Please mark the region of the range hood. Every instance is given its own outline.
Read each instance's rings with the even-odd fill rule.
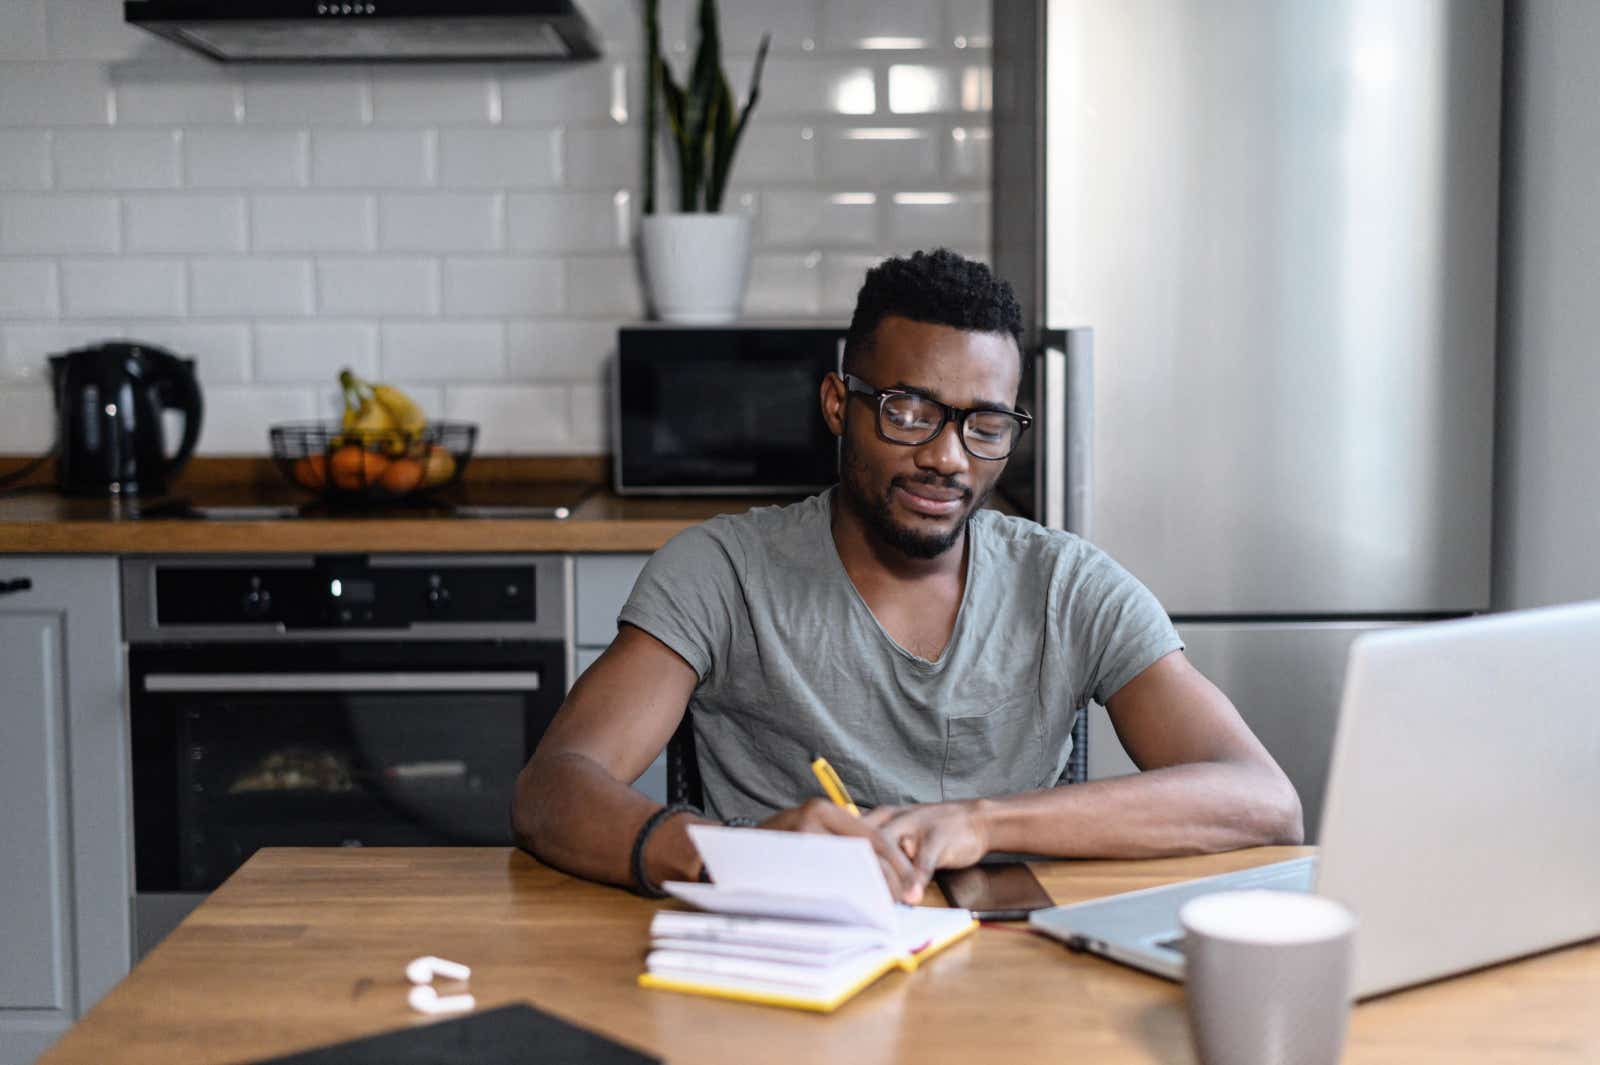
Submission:
[[[219,60],[261,62],[322,61],[417,61],[570,60],[595,58],[600,54],[595,32],[571,0],[363,0],[354,3],[325,0],[124,0],[125,21]]]

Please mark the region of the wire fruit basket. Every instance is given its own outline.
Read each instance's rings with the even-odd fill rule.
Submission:
[[[359,504],[386,503],[418,496],[447,487],[460,479],[476,444],[477,426],[473,423],[436,421],[415,432],[394,429],[376,430],[349,430],[337,422],[286,423],[269,427],[271,454],[280,471],[292,483],[331,504]]]

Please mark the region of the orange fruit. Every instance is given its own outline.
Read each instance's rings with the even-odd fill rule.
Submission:
[[[360,491],[379,482],[389,462],[381,455],[355,445],[346,445],[335,451],[329,464],[331,481],[339,488],[348,491]]]
[[[422,483],[424,476],[424,468],[421,462],[408,458],[400,458],[390,462],[381,475],[381,484],[385,491],[394,495],[404,495],[414,490]]]
[[[320,491],[327,483],[327,460],[324,454],[312,454],[297,460],[292,466],[292,476],[297,483],[313,491]]]

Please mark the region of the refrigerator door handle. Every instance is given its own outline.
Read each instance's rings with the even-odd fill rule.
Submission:
[[[1036,401],[1043,412],[1043,438],[1039,446],[1037,497],[1041,502],[1042,523],[1051,528],[1060,528],[1087,539],[1091,537],[1094,478],[1094,417],[1093,360],[1094,336],[1092,328],[1078,328],[1044,331],[1037,370],[1038,392]]]

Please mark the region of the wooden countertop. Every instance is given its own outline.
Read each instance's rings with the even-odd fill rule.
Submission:
[[[866,1065],[1004,1062],[1182,1063],[1191,1061],[1181,987],[1009,927],[986,926],[912,974],[890,974],[829,1017],[638,988],[650,918],[658,903],[561,875],[517,851],[502,849],[327,849],[272,849],[259,852],[41,1059],[38,1065],[203,1065],[248,1061],[423,1022],[406,1004],[405,962],[428,953],[469,964],[479,1009],[524,1001],[678,1063],[835,1062]],[[1355,1009],[1343,1061],[1348,1065],[1471,1065],[1476,1062],[1591,1063],[1600,1059],[1600,942],[1591,942],[1368,1001]],[[1045,887],[1062,904],[1306,854],[1310,848],[1264,848],[1207,857],[1133,862],[1054,862],[1035,865]]]
[[[39,479],[19,492],[0,494],[0,554],[411,552],[651,552],[679,531],[717,515],[790,500],[740,497],[620,497],[603,487],[609,477],[605,458],[475,459],[469,470],[468,491],[492,488],[497,499],[516,500],[520,484],[530,490],[563,484],[588,493],[568,519],[421,517],[402,508],[289,520],[199,520],[179,518],[132,518],[134,507],[120,500],[71,498],[48,491],[48,481]],[[264,459],[196,459],[169,494],[209,505],[295,505],[307,500]],[[0,461],[0,471],[16,464]]]

